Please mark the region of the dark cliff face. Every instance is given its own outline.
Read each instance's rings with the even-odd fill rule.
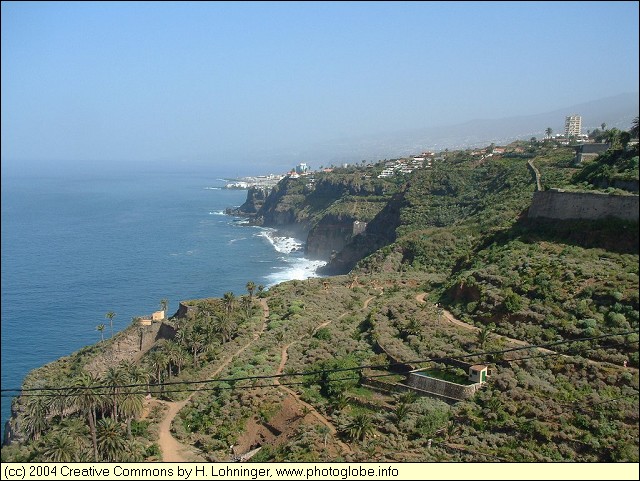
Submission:
[[[284,179],[268,192],[257,188],[249,189],[246,201],[235,213],[253,218],[253,222],[259,225],[276,228],[306,241],[306,253],[310,258],[331,260],[322,273],[346,273],[361,259],[381,247],[395,240],[395,230],[399,223],[399,209],[402,202],[401,196],[390,201],[368,225],[355,214],[355,210],[340,203],[346,200],[354,206],[353,198],[366,205],[368,196],[376,196],[378,203],[384,194],[384,185],[362,175],[320,177],[313,183],[310,178]]]
[[[345,245],[343,249],[331,258],[327,265],[318,270],[319,274],[330,275],[336,275],[348,273],[362,259],[396,240],[396,230],[400,223],[400,210],[405,204],[404,195],[398,193],[367,226],[364,233],[355,236]]]
[[[348,216],[343,216],[332,214],[328,214],[321,219],[310,231],[307,238],[306,252],[309,257],[321,259],[329,259],[331,255],[340,252],[349,242],[353,237],[355,218]]]
[[[238,213],[249,215],[255,215],[260,209],[264,203],[266,198],[268,194],[268,190],[260,187],[250,187],[247,193],[247,198],[245,202],[237,209]]]

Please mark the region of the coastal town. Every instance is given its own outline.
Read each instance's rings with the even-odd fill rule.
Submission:
[[[607,129],[604,123],[583,133],[582,116],[575,114],[565,116],[564,132],[554,133],[551,127],[545,128],[543,140],[532,137],[527,141],[516,141],[503,146],[492,143],[485,147],[467,148],[466,152],[472,157],[480,161],[494,157],[507,156],[525,156],[532,151],[532,147],[538,143],[551,144],[554,148],[570,146],[575,147],[575,163],[579,164],[584,160],[594,158],[617,142],[631,146],[638,140],[626,139],[623,132],[615,128]],[[448,150],[436,153],[428,150],[397,159],[385,159],[374,163],[363,161],[357,165],[372,169],[382,164],[382,169],[375,177],[380,178],[389,178],[400,175],[410,174],[417,169],[431,169],[434,162],[445,160]],[[224,187],[228,189],[241,189],[258,188],[269,190],[284,178],[296,178],[312,176],[316,172],[331,173],[336,167],[323,167],[315,171],[307,162],[301,162],[285,174],[273,174],[243,177],[231,180]],[[350,164],[344,163],[339,167],[348,168]]]

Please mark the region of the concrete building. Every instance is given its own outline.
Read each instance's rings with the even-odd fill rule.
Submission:
[[[298,174],[302,174],[307,172],[310,170],[308,165],[305,163],[299,163],[295,168],[295,172]]]
[[[591,160],[597,158],[601,154],[605,152],[610,148],[610,144],[606,143],[592,143],[590,144],[583,144],[576,147],[576,154],[574,160],[574,164],[580,164],[585,161]]]
[[[565,121],[565,137],[577,136],[581,134],[581,116],[573,114],[575,115],[566,116]]]

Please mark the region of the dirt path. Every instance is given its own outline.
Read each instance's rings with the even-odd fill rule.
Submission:
[[[187,399],[177,402],[173,402],[159,401],[168,407],[164,417],[159,426],[158,444],[162,453],[162,460],[165,462],[201,462],[206,460],[191,447],[183,444],[174,438],[171,434],[170,430],[173,420],[177,414],[191,399],[198,391],[194,391]],[[269,309],[266,300],[260,298],[260,303],[263,310],[262,324],[260,330],[256,331],[251,340],[224,360],[212,374],[206,377],[215,377],[237,356],[245,350],[259,338],[266,328],[267,322],[269,315]]]
[[[442,314],[445,319],[451,323],[468,330],[478,332],[482,330],[474,325],[469,324],[454,317],[452,313],[442,308]],[[521,346],[529,346],[530,344],[524,341],[508,337],[500,334],[492,333],[492,335],[499,337],[512,343]],[[425,302],[426,293],[423,293],[416,295],[415,300],[421,303]],[[555,352],[544,348],[536,348],[542,352],[551,354],[555,354]]]
[[[314,417],[329,429],[330,433],[334,436],[337,434],[337,430],[330,421],[319,412],[310,404],[302,400],[296,392],[286,386],[282,386],[279,381],[279,378],[274,378],[274,383],[291,396],[300,404],[307,408]],[[281,360],[275,375],[281,375],[288,358],[288,349],[299,340],[295,340],[283,347],[281,353]],[[352,450],[348,445],[336,438],[337,443],[347,452],[351,454]],[[314,330],[312,336],[320,329],[326,326],[333,321],[329,320],[318,325]],[[348,313],[343,313],[338,319],[343,317]]]
[[[468,330],[479,332],[482,329],[464,322],[454,317],[452,313],[442,308],[443,317],[449,322]],[[500,334],[493,333],[491,334],[519,346],[531,346],[531,344],[521,340],[508,337]],[[611,363],[587,359],[590,364],[615,367],[636,371],[639,369],[633,367],[622,367]],[[572,357],[541,347],[536,347],[537,350],[543,353],[552,355],[557,354],[563,357]],[[423,303],[425,302],[426,293],[422,293],[415,296],[416,301]]]

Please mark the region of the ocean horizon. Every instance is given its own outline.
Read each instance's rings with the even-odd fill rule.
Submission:
[[[237,295],[245,294],[248,281],[268,288],[280,282],[316,276],[315,270],[324,262],[304,258],[304,240],[282,236],[274,229],[252,226],[245,219],[225,214],[225,209],[241,205],[246,197],[246,190],[223,188],[227,181],[224,176],[206,172],[139,172],[92,174],[87,172],[65,175],[2,176],[2,265],[1,270],[2,390],[19,388],[28,372],[101,340],[97,325],[105,324],[104,337],[112,335],[106,312],[114,311],[113,334],[128,326],[133,318],[159,310],[162,298],[169,301],[168,314],[176,313],[180,301],[199,298],[218,297],[229,291]],[[2,430],[10,415],[11,397],[2,397]]]

